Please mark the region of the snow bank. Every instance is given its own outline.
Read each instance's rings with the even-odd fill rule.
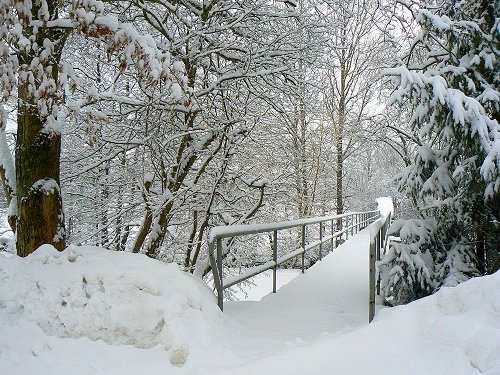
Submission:
[[[443,288],[435,294],[406,305],[390,308],[385,308],[378,312],[373,322],[333,337],[326,336],[318,341],[296,347],[278,355],[264,357],[255,361],[227,371],[217,371],[218,374],[249,374],[271,375],[278,374],[296,375],[311,374],[322,375],[337,374],[348,375],[371,374],[402,375],[420,375],[424,374],[441,375],[455,374],[470,375],[483,374],[500,375],[500,271],[495,274],[470,280],[452,288]],[[317,309],[322,308],[319,301]]]
[[[61,253],[46,245],[27,258],[6,257],[0,253],[0,375],[134,375],[138,374],[219,375],[295,375],[314,374],[455,375],[500,374],[500,273],[470,280],[452,288],[442,288],[438,293],[403,306],[381,309],[371,324],[367,324],[367,261],[368,231],[362,231],[287,285],[275,295],[270,295],[259,302],[228,303],[225,314],[220,314],[211,292],[198,280],[178,270],[177,266],[163,264],[140,255],[113,252],[91,247],[72,247]],[[187,362],[181,367],[171,366],[182,364],[188,352]]]
[[[164,264],[141,255],[122,252],[118,253],[95,247],[84,246],[80,247],[72,246],[60,253],[51,246],[45,245],[26,258],[0,256],[0,314],[12,321],[33,321],[49,335],[61,337],[85,337],[115,345],[129,344],[139,348],[150,348],[159,344],[169,353],[170,362],[175,365],[183,365],[186,361],[192,345],[204,346],[203,350],[210,347],[213,330],[221,316],[211,291],[203,282],[181,271],[173,264]]]

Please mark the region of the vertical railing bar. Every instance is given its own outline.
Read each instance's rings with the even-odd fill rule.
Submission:
[[[376,262],[380,261],[380,249],[382,245],[382,240],[383,224],[382,226],[377,233],[376,244],[377,242],[376,253]],[[375,270],[376,276],[376,291],[377,295],[380,295],[380,274],[376,272],[376,268]]]
[[[343,220],[342,218],[338,218],[336,219],[337,231],[342,232],[343,228],[342,229],[343,224]],[[338,237],[336,237],[336,246],[337,248],[343,236],[343,233],[340,233],[342,234]]]
[[[306,225],[302,225],[302,250],[303,248],[302,257],[302,273],[306,272],[305,271],[305,251],[306,233]]]
[[[346,221],[346,227],[345,225],[346,231],[345,229],[346,237],[346,241],[348,240],[349,234],[349,216],[347,216],[345,217]]]
[[[320,261],[322,260],[322,256],[323,240],[323,222],[320,222],[320,228],[319,226],[320,232],[319,234],[320,238],[319,253],[319,257]]]
[[[274,231],[273,240],[273,260],[275,264],[274,263],[273,272],[273,293],[276,293],[276,285],[277,271],[278,251],[278,231],[276,230]]]
[[[370,250],[369,259],[369,323],[373,320],[375,313],[375,250],[374,252],[375,241],[370,241],[370,245],[369,252]]]
[[[331,220],[331,237],[332,235],[331,242],[331,250],[333,253],[334,245],[334,240],[335,240],[333,236],[334,232],[334,220]]]
[[[222,240],[219,238],[217,238],[217,264],[220,282],[219,283],[219,288],[217,294],[218,304],[221,311],[223,311],[223,281],[222,260]]]
[[[219,290],[220,278],[214,253],[214,249],[215,247],[213,242],[209,242],[208,247],[209,245],[209,256],[210,264],[211,266],[214,279],[214,285],[217,292],[217,294]]]

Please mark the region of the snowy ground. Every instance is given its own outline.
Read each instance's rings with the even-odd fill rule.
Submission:
[[[164,265],[141,256],[75,247],[59,254],[46,248],[25,259],[0,256],[0,374],[4,375],[175,374],[267,374],[271,375],[312,374],[500,374],[500,274],[476,279],[408,305],[379,311],[373,323],[367,324],[367,258],[368,234],[364,231],[313,267],[261,301],[229,302],[225,304],[225,314],[220,314],[210,291],[203,284],[171,265]]]
[[[269,270],[257,275],[251,279],[251,283],[245,284],[242,283],[240,287],[235,287],[234,297],[238,301],[259,301],[272,292],[272,270]],[[287,284],[302,272],[298,269],[278,269],[276,280],[277,291],[283,286]]]

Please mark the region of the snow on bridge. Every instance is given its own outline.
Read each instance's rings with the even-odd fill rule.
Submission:
[[[380,259],[380,250],[384,247],[387,228],[391,215],[391,210],[358,212],[264,225],[258,228],[254,226],[218,227],[211,232],[210,253],[219,307],[223,310],[222,290],[242,280],[272,267],[274,274],[274,291],[276,287],[276,266],[281,263],[277,251],[278,231],[287,228],[301,228],[302,238],[302,246],[281,258],[302,255],[302,271],[304,272],[304,255],[310,248],[319,247],[319,260],[305,272],[280,289],[279,293],[268,295],[260,302],[227,302],[225,311],[226,319],[235,324],[235,330],[244,340],[231,344],[232,351],[262,357],[274,352],[278,353],[285,347],[292,347],[335,335],[365,324],[373,318],[375,310],[375,258]],[[231,236],[245,235],[249,233],[273,233],[273,259],[261,266],[245,271],[240,275],[223,280],[217,276],[223,274],[222,254],[224,249],[221,239]],[[319,225],[319,238],[306,242],[307,225]],[[322,257],[322,244],[330,241],[332,252]],[[346,241],[334,249],[333,244],[344,237]],[[325,234],[324,225],[331,228],[329,234]],[[215,257],[215,242],[217,253]]]
[[[370,229],[367,228],[348,240],[306,271],[281,288],[277,294],[270,294],[259,301],[225,302],[225,313],[242,326],[246,340],[245,346],[268,351],[268,346],[258,344],[263,337],[274,342],[277,348],[283,345],[294,345],[341,332],[368,323],[369,282],[369,253]]]

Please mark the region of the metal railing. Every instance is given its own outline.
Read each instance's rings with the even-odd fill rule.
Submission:
[[[386,253],[388,242],[388,230],[391,220],[391,216],[390,212],[387,216],[382,216],[377,220],[374,223],[371,229],[370,236],[369,261],[369,322],[371,322],[375,315],[375,303],[376,295],[380,295],[380,271],[376,269],[376,262],[381,261],[381,252]]]
[[[345,236],[345,240],[367,226],[380,217],[379,211],[366,211],[297,220],[266,224],[258,224],[223,226],[216,227],[211,230],[209,238],[209,255],[219,308],[223,311],[223,290],[252,277],[269,269],[273,269],[273,293],[276,293],[276,274],[277,266],[295,257],[301,256],[302,274],[305,270],[305,253],[314,248],[319,248],[319,260],[323,258],[323,244],[330,242],[330,249],[333,250],[335,242]],[[224,239],[263,233],[272,233],[272,257],[262,265],[249,268],[244,273],[223,279],[223,269]],[[278,231],[301,227],[301,246],[285,255],[278,257]],[[319,238],[306,243],[307,227],[319,224]],[[330,234],[324,233],[328,226]]]

